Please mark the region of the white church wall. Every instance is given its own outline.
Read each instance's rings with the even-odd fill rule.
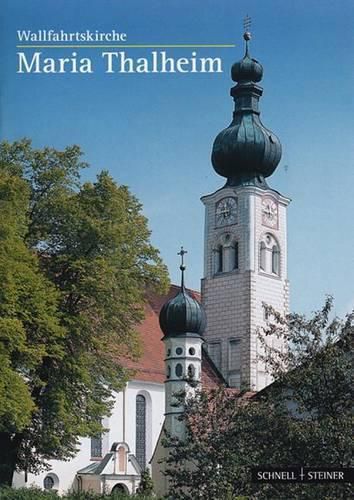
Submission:
[[[144,395],[147,403],[146,426],[146,455],[147,465],[151,458],[160,433],[164,417],[165,397],[163,384],[138,381],[130,381],[124,391],[114,394],[115,401],[111,417],[103,419],[103,424],[108,430],[102,437],[102,457],[109,452],[114,442],[126,442],[131,453],[135,455],[136,407],[136,396],[140,394]],[[82,438],[78,447],[78,452],[74,458],[68,461],[50,460],[50,471],[45,471],[35,475],[29,473],[25,484],[25,477],[23,473],[14,475],[13,487],[32,486],[43,487],[45,477],[49,474],[55,474],[58,479],[58,493],[62,494],[77,487],[76,472],[94,462],[91,456],[91,438]],[[131,476],[130,465],[127,471]]]
[[[140,394],[144,396],[146,400],[146,461],[148,465],[151,458],[161,430],[163,422],[165,402],[164,384],[139,381],[133,381],[128,382],[126,393],[126,422],[130,421],[126,428],[126,441],[130,447],[131,453],[135,454],[136,444],[135,435],[136,427],[135,429],[136,401],[136,397]]]
[[[50,460],[50,470],[42,472],[39,475],[29,474],[26,485],[27,487],[36,486],[40,488],[44,488],[44,480],[47,475],[54,474],[58,477],[58,486],[57,490],[60,495],[70,490],[77,489],[77,482],[75,478],[77,471],[90,464],[91,455],[91,442],[89,438],[85,438],[80,441],[79,450],[76,456],[69,461]],[[15,487],[20,487],[16,484],[14,484]]]

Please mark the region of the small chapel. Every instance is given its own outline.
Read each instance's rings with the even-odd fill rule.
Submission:
[[[115,394],[114,412],[101,422],[108,431],[95,438],[83,438],[77,456],[68,462],[52,460],[50,470],[37,475],[15,474],[14,487],[35,485],[45,489],[56,489],[60,495],[69,490],[103,492],[116,492],[134,493],[138,487],[142,472],[147,468],[151,470],[157,493],[166,493],[167,486],[158,460],[165,454],[161,441],[164,429],[177,436],[183,435],[183,425],[178,417],[182,409],[176,405],[174,394],[182,389],[191,392],[197,387],[216,387],[222,385],[237,389],[245,387],[254,392],[260,391],[272,382],[265,365],[259,358],[261,347],[258,337],[258,330],[267,323],[265,303],[285,315],[289,306],[289,285],[287,277],[287,210],[290,200],[270,186],[269,179],[281,160],[281,145],[278,137],[261,123],[259,102],[264,90],[260,84],[263,74],[262,65],[251,56],[249,47],[251,36],[248,30],[244,33],[245,51],[243,58],[232,66],[231,75],[234,85],[230,92],[234,102],[232,123],[218,134],[213,144],[211,161],[215,172],[224,179],[224,185],[212,193],[203,195],[201,201],[205,207],[204,268],[200,292],[189,290],[186,285],[185,249],[181,248],[181,285],[172,285],[167,296],[148,296],[145,308],[145,319],[138,327],[144,354],[138,362],[122,361],[136,373],[122,392]],[[281,350],[281,340],[269,337],[267,341]],[[187,382],[194,379],[193,389]]]

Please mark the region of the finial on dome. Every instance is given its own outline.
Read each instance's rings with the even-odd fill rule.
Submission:
[[[181,250],[176,254],[181,256],[181,263],[180,267],[181,273],[181,288],[183,291],[184,287],[184,272],[186,268],[186,267],[184,264],[184,255],[189,252],[188,251],[184,250],[183,246],[181,246]]]
[[[252,21],[249,15],[247,14],[246,13],[243,24],[244,28],[244,32],[243,37],[246,43],[246,45],[245,56],[249,56],[249,47],[248,42],[251,40],[252,36],[250,30]]]

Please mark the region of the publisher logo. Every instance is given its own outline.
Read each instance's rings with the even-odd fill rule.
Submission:
[[[354,476],[354,468],[350,467],[346,468],[338,467],[291,467],[287,468],[265,467],[256,467],[251,469],[252,477],[252,482],[272,483],[279,482],[284,483],[295,482],[318,483],[330,483],[334,482],[339,483],[352,483]]]

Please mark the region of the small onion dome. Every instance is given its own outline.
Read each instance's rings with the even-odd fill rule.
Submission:
[[[176,336],[190,334],[202,335],[205,329],[206,323],[206,317],[205,312],[201,304],[195,299],[188,294],[187,290],[183,287],[176,296],[164,304],[160,312],[159,319],[161,329],[165,336]]]
[[[257,82],[261,81],[263,74],[263,68],[261,64],[256,60],[250,57],[249,52],[248,46],[248,42],[252,35],[248,32],[244,33],[244,38],[246,42],[246,50],[245,55],[242,60],[233,64],[231,71],[232,80],[236,82]]]
[[[190,295],[184,286],[184,272],[185,268],[182,264],[180,268],[182,272],[182,280],[180,289],[176,296],[165,303],[160,311],[159,320],[161,329],[166,337],[169,336],[175,336],[192,335],[190,336],[202,335],[205,329],[206,323],[206,317],[205,312],[201,304],[194,298]]]
[[[238,82],[260,82],[263,76],[263,68],[261,64],[256,60],[250,57],[247,53],[242,60],[238,62],[234,63],[231,69],[231,76],[233,81]]]

